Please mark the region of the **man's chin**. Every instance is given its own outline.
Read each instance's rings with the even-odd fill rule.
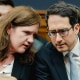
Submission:
[[[61,52],[65,52],[69,50],[65,49],[61,49],[57,48],[58,51]]]

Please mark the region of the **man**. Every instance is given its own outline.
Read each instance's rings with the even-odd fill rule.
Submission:
[[[60,2],[55,4],[51,6],[50,6],[46,13],[46,21],[48,26],[47,28],[48,30],[48,34],[51,40],[51,42],[47,43],[46,46],[37,53],[35,58],[35,62],[34,67],[35,65],[35,71],[34,69],[35,73],[34,72],[35,76],[35,80],[80,80],[80,44],[78,35],[79,31],[80,23],[80,15],[79,13],[80,11],[78,7],[74,5],[63,2]],[[73,54],[73,58],[75,62],[76,66],[77,67],[75,69],[71,68],[71,59],[69,57],[70,54]],[[71,70],[74,71],[76,69],[77,71],[78,72],[74,72],[77,74],[75,78],[73,77],[76,75],[72,75]],[[75,79],[72,79],[73,78]]]

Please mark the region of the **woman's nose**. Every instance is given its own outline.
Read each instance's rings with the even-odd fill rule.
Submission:
[[[28,41],[29,43],[33,43],[34,42],[34,38],[32,34],[31,36],[28,37]]]

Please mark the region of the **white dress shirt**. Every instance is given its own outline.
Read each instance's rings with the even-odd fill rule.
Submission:
[[[73,54],[73,58],[75,61],[77,66],[79,79],[80,80],[80,46],[79,37],[77,43],[75,46],[71,51]],[[64,60],[65,65],[68,77],[69,80],[70,80],[70,65],[69,58],[67,56],[65,59],[65,55],[69,52],[63,52]]]

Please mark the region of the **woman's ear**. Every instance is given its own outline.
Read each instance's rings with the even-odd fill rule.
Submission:
[[[12,33],[11,32],[12,27],[11,23],[9,24],[8,24],[6,29],[8,34]]]

